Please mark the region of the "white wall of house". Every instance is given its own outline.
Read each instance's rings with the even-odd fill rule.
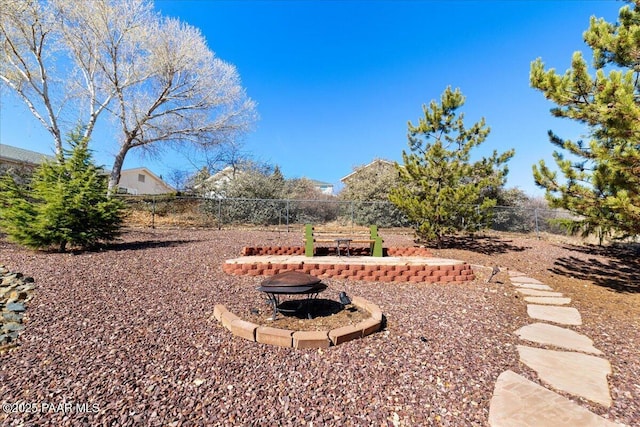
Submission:
[[[150,195],[171,193],[175,190],[146,168],[136,168],[121,171],[121,177],[118,186],[121,190],[126,189],[127,194],[141,194]]]
[[[334,186],[331,184],[316,184],[315,187],[317,189],[322,193],[326,195],[332,195],[334,190]]]

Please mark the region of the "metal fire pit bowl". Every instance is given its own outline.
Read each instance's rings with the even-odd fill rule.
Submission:
[[[310,320],[312,317],[310,309],[311,303],[317,298],[318,294],[326,289],[327,285],[323,284],[320,279],[305,273],[294,271],[290,271],[277,274],[263,281],[261,285],[257,290],[266,294],[269,302],[273,308],[273,314],[272,319],[275,320],[278,312],[288,313],[293,312],[297,312],[304,307],[307,309],[307,316]],[[285,309],[281,307],[280,299],[281,295],[305,295],[306,297],[294,310]]]

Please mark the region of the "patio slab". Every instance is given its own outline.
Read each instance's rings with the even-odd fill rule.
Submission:
[[[527,312],[530,317],[538,320],[542,320],[567,325],[581,325],[582,323],[581,316],[577,309],[570,307],[565,307],[551,306],[532,304],[527,304]]]
[[[578,351],[596,354],[602,354],[602,352],[593,346],[593,341],[589,338],[572,330],[549,324],[541,323],[537,323],[525,326],[515,331],[515,332],[521,339],[545,345],[551,345],[574,351]]]
[[[489,425],[493,427],[613,427],[620,425],[607,420],[591,412],[572,401],[533,382],[507,369],[498,377],[490,404],[489,417]]]
[[[540,349],[526,346],[518,345],[517,347],[521,362],[527,365],[537,373],[540,379],[558,390],[564,391],[579,396],[609,408],[612,403],[607,379],[607,375],[611,374],[611,364],[605,359],[580,353]]]
[[[257,263],[288,264],[300,264],[341,265],[426,265],[431,266],[454,265],[462,265],[467,263],[464,261],[444,258],[428,257],[404,256],[399,257],[395,256],[380,257],[362,256],[323,256],[307,257],[303,255],[251,255],[226,260],[226,264],[253,264]]]

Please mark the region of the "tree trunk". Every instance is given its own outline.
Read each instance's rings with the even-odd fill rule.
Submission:
[[[109,179],[108,188],[108,194],[110,195],[117,192],[118,184],[120,180],[121,176],[121,172],[124,161],[129,148],[125,146],[121,148],[117,155],[115,156],[113,165]]]

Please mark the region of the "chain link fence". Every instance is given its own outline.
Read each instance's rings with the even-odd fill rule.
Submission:
[[[220,228],[231,226],[245,226],[277,228],[283,230],[298,229],[306,223],[319,224],[330,224],[340,226],[366,226],[375,224],[382,228],[400,228],[411,227],[411,223],[391,202],[373,201],[306,200],[298,200],[222,198],[218,199],[181,196],[143,196],[119,195],[126,204],[128,213],[128,222],[133,225],[152,227],[160,226]],[[493,208],[487,224],[480,228],[497,231],[523,233],[540,233],[565,234],[554,220],[574,217],[565,210],[528,207],[512,207],[498,206]]]

